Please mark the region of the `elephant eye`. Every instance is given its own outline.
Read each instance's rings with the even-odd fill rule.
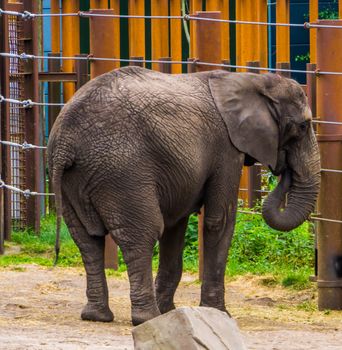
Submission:
[[[301,123],[300,122],[299,127],[302,132],[306,131],[308,126],[308,122],[306,121]]]

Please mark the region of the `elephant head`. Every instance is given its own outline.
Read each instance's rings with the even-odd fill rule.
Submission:
[[[288,231],[298,226],[305,221],[313,210],[319,192],[320,176],[320,163],[319,152],[311,121],[312,117],[305,94],[299,84],[293,80],[281,77],[274,74],[260,74],[245,73],[225,75],[218,73],[210,79],[210,88],[216,105],[226,125],[230,139],[237,149],[256,160],[269,167],[273,174],[282,176],[277,188],[264,201],[262,213],[264,218],[268,225],[277,230]],[[287,199],[285,208],[281,208],[285,198]]]

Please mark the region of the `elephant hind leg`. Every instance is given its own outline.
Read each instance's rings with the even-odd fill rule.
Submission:
[[[181,278],[182,272],[183,259],[182,255],[184,244],[184,240],[188,219],[187,217],[183,219],[172,228],[166,228],[159,242],[159,266],[155,286],[156,284],[156,294],[158,306],[161,313],[165,313],[175,308],[174,301],[173,301],[175,292]]]
[[[130,221],[136,224],[129,223],[124,226],[111,230],[110,233],[122,251],[124,260],[127,266],[130,285],[130,292],[132,320],[133,325],[135,326],[155,317],[161,315],[157,305],[154,291],[152,271],[152,265],[153,249],[155,244],[163,229],[163,220],[161,214],[153,210],[143,212],[150,212],[149,216],[144,218],[136,212],[136,217],[130,217]]]
[[[75,211],[65,195],[63,198],[63,215],[72,237],[80,251],[86,272],[87,280],[87,293],[86,291],[88,302],[81,314],[81,319],[86,320],[108,322],[113,321],[114,317],[112,312],[109,307],[108,302],[108,289],[104,269],[104,248],[105,236],[90,236],[82,223],[79,219]]]

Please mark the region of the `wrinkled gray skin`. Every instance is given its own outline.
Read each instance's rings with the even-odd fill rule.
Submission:
[[[81,252],[87,275],[87,292],[88,302],[81,315],[85,320],[110,321],[114,318],[108,306],[108,293],[104,270],[104,236],[109,233],[121,248],[128,270],[131,291],[132,323],[136,325],[174,308],[173,296],[181,277],[184,235],[189,215],[205,206],[204,229],[204,271],[200,304],[225,310],[224,291],[224,274],[228,252],[234,229],[239,183],[242,167],[260,161],[282,179],[274,192],[270,194],[263,207],[263,217],[272,228],[288,231],[301,224],[313,209],[319,189],[320,175],[319,153],[311,122],[311,115],[304,92],[295,81],[270,74],[261,75],[215,71],[183,75],[168,75],[135,67],[128,67],[107,73],[91,81],[79,90],[61,112],[51,132],[48,147],[48,162],[56,197],[58,224],[62,213],[72,235]],[[154,289],[151,267],[152,252],[157,239],[160,246],[159,268]],[[284,210],[279,209],[287,193],[287,205]]]

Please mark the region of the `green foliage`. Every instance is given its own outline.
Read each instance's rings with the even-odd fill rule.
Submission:
[[[309,52],[307,53],[302,55],[298,55],[295,57],[295,61],[298,62],[310,62],[310,54]]]
[[[56,219],[54,215],[48,215],[41,220],[41,231],[39,235],[34,234],[31,230],[12,232],[12,242],[10,246],[14,244],[20,245],[20,252],[8,255],[0,256],[0,266],[5,266],[13,264],[19,264],[34,263],[45,266],[52,266],[54,258],[54,245],[55,241]],[[61,251],[59,256],[58,265],[61,266],[81,266],[82,264],[81,257],[78,249],[71,238],[66,225],[63,223],[61,230]]]

